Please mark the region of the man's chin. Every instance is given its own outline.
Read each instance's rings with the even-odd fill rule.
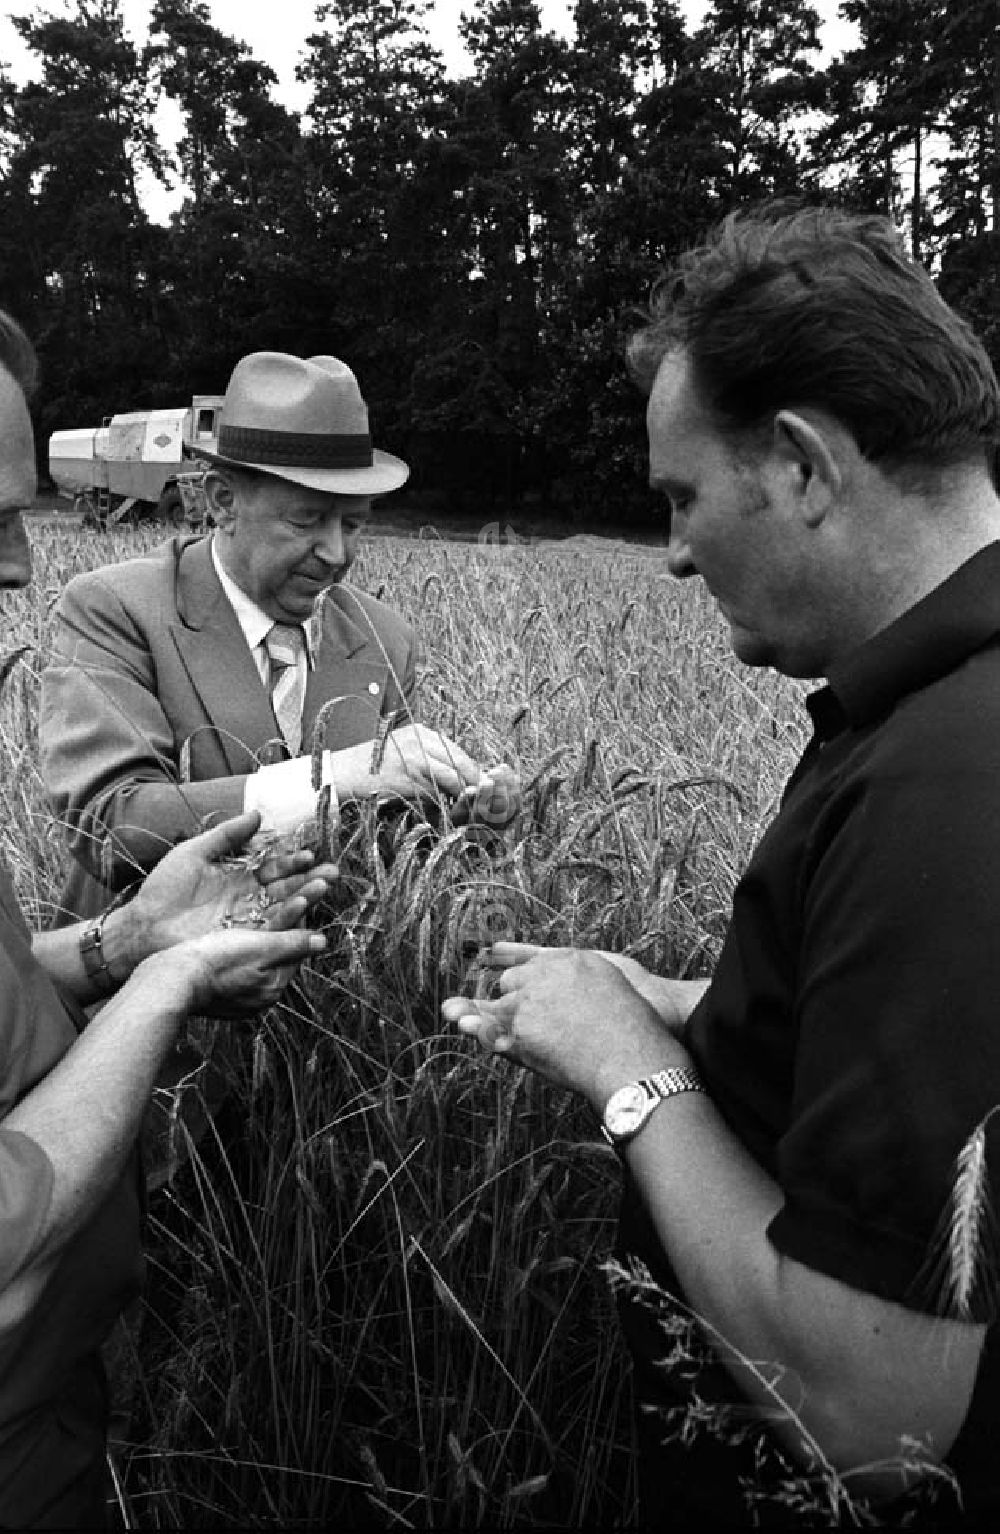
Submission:
[[[764,666],[773,664],[772,653],[759,635],[727,620],[729,624],[731,645],[734,653],[741,662],[749,666]]]
[[[296,623],[308,622],[318,601],[326,588],[318,588],[311,597],[298,592],[284,595],[270,611],[269,615],[275,618],[277,622]]]
[[[732,650],[741,663],[751,667],[768,667],[787,677],[805,680],[818,678],[827,674],[825,664],[811,648],[787,646],[781,649],[766,641],[758,634],[737,628],[730,624]]]

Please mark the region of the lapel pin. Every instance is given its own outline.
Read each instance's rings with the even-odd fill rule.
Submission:
[[[379,691],[379,683],[373,681],[368,684],[368,690],[370,694],[377,695]]]

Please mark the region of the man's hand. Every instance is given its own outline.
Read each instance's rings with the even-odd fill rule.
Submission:
[[[484,955],[485,967],[502,971],[525,963],[537,956],[556,953],[590,952],[606,960],[620,972],[638,994],[656,1010],[662,1021],[678,1041],[683,1043],[683,1032],[690,1014],[710,984],[709,980],[677,980],[654,975],[636,960],[625,955],[603,950],[577,950],[567,947],[538,945],[504,940],[497,942]]]
[[[468,753],[442,733],[422,725],[408,724],[392,730],[385,740],[378,771],[371,773],[372,743],[366,743],[331,753],[331,764],[334,783],[339,799],[375,797],[410,800],[442,797],[453,799],[478,786],[483,776],[481,767]]]
[[[105,949],[112,973],[130,972],[137,963],[158,952],[210,938],[227,939],[220,957],[226,977],[222,995],[228,998],[257,983],[248,976],[245,985],[227,972],[255,964],[254,953],[270,956],[260,961],[268,972],[267,995],[253,1010],[272,1000],[277,977],[270,966],[283,956],[281,989],[302,957],[312,949],[298,940],[306,934],[297,934],[294,942],[271,948],[237,950],[240,935],[293,934],[311,905],[324,896],[337,874],[330,865],[316,865],[309,851],[250,854],[245,850],[260,821],[254,811],[234,818],[175,847],[148,876],[132,903],[111,915],[105,925]]]
[[[504,1055],[544,1076],[553,1083],[583,1093],[599,1111],[613,1091],[623,1083],[671,1065],[688,1063],[688,1058],[655,1011],[608,958],[587,950],[542,949],[527,957],[514,953],[500,978],[501,997],[495,1001],[450,997],[442,1004],[442,1015],[491,1052]],[[498,944],[493,951],[517,949],[522,945]]]
[[[94,1015],[62,1058],[24,1094],[5,1118],[5,1127],[19,1130],[42,1147],[54,1171],[52,1194],[40,1219],[35,1245],[24,1266],[25,1285],[18,1302],[32,1305],[43,1293],[54,1259],[108,1195],[139,1130],[142,1112],[183,1020],[193,1012],[225,1017],[254,1015],[276,1000],[303,960],[324,950],[326,938],[301,926],[308,905],[328,887],[324,869],[308,869],[309,856],[249,857],[244,850],[260,821],[256,812],[237,817],[175,848],[162,860],[131,903],[110,913],[103,927],[108,940],[105,957],[112,969],[131,953],[129,979]],[[42,935],[40,960],[52,977],[71,988],[82,973],[78,926]]]
[[[449,818],[452,825],[468,824],[488,826],[497,831],[509,824],[516,814],[521,804],[521,786],[519,777],[513,768],[506,764],[501,763],[484,770],[475,786],[464,790],[449,808]]]
[[[477,786],[482,776],[480,765],[458,745],[440,732],[421,725],[409,724],[395,729],[386,737],[380,769],[372,778],[368,792],[383,797],[399,797],[410,800],[440,795],[452,799]]]
[[[184,988],[184,1011],[218,1017],[241,1017],[254,1015],[276,1003],[304,960],[325,950],[326,938],[299,927],[288,930],[234,926],[208,932],[149,958],[136,973],[146,972],[151,966],[164,965],[172,978],[175,974]]]

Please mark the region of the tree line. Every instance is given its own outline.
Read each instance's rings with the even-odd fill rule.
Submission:
[[[275,71],[215,25],[203,0],[154,0],[148,42],[140,49],[125,31],[119,0],[68,0],[62,14],[39,10],[12,22],[40,66],[40,79],[21,85],[0,70],[0,298],[36,339],[44,371],[35,413],[41,447],[57,427],[96,425],[110,412],[182,403],[194,392],[221,392],[236,358],[255,348],[341,355],[355,368],[369,401],[377,440],[412,463],[411,495],[431,506],[494,513],[523,504],[567,517],[650,517],[640,403],[622,365],[623,339],[656,276],[728,208],[765,196],[822,196],[894,216],[950,301],[970,318],[1000,360],[996,270],[1000,208],[1000,18],[996,0],[842,0],[840,13],[856,25],[857,45],[823,60],[820,16],[805,0],[711,0],[698,26],[689,27],[676,0],[575,0],[570,37],[544,30],[533,0],[470,0],[460,29],[474,72],[452,79],[429,37],[430,0],[332,0],[318,5],[298,70],[309,100],[299,115],[274,99]],[[184,203],[166,226],[150,221],[137,189],[143,175],[182,182]],[[155,109],[163,96],[177,104],[184,128],[175,149],[158,140]]]

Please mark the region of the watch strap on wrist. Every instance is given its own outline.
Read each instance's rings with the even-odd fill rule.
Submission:
[[[130,900],[139,888],[138,884],[132,884],[124,890],[90,923],[81,932],[79,947],[85,975],[105,994],[111,994],[122,983],[112,975],[103,946],[103,932],[105,921],[112,913]]]
[[[689,1066],[674,1066],[663,1070],[644,1080],[643,1084],[652,1090],[656,1096],[662,1100],[681,1093],[691,1091],[705,1092],[704,1084],[695,1069]]]
[[[623,1146],[641,1129],[654,1109],[671,1097],[688,1092],[705,1092],[705,1086],[695,1067],[686,1065],[669,1067],[649,1077],[640,1079],[628,1085],[643,1091],[648,1099],[648,1107],[640,1122],[631,1133],[615,1135],[611,1132],[603,1120],[600,1126],[601,1132],[606,1142],[616,1148]],[[616,1094],[612,1094],[609,1104]]]

